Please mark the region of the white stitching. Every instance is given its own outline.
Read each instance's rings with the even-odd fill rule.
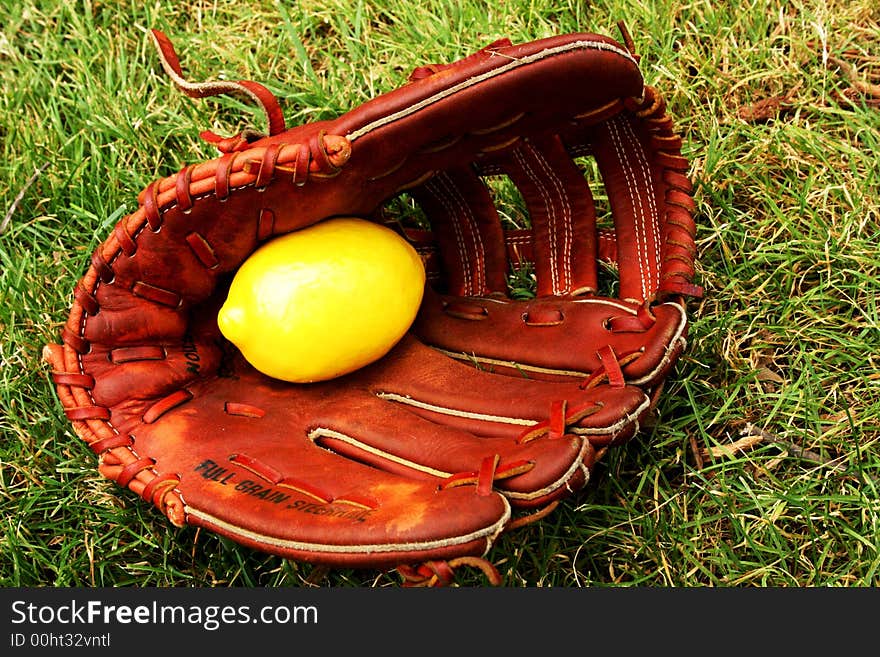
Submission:
[[[464,235],[457,219],[462,219],[467,228],[474,246],[475,262],[472,275],[470,269],[466,272],[466,294],[481,294],[486,286],[485,255],[485,249],[473,209],[469,203],[463,197],[460,190],[454,183],[450,176],[446,174],[441,174],[442,184],[447,191],[447,199],[453,202],[462,211],[457,214],[450,211],[450,216],[455,224],[454,228],[460,249],[466,250],[464,243]],[[459,234],[462,234],[459,242]]]
[[[549,196],[547,188],[542,184],[527,161],[522,150],[517,150],[515,154],[515,159],[526,176],[533,181],[543,201],[548,213],[548,219],[550,255],[549,262],[552,293],[559,294],[559,274],[557,266],[556,249],[557,242],[556,235],[556,209]],[[533,149],[529,148],[530,152],[534,153]]]
[[[425,107],[489,79],[496,77],[510,70],[554,56],[576,50],[596,50],[614,53],[637,65],[636,61],[630,53],[619,47],[603,41],[586,41],[580,40],[544,50],[533,54],[511,60],[506,64],[482,74],[477,75],[451,87],[410,105],[400,111],[391,113],[348,133],[346,137],[352,142],[365,135],[388,124],[395,122],[419,111]]]
[[[623,121],[625,131],[630,143],[630,147],[627,152],[635,154],[637,162],[645,178],[645,185],[650,192],[647,196],[649,213],[652,220],[648,228],[652,231],[655,262],[655,266],[651,267],[648,273],[652,275],[649,290],[653,291],[659,287],[659,269],[661,264],[659,225],[659,213],[656,202],[656,197],[654,193],[653,178],[651,174],[650,167],[641,144],[629,123]]]
[[[628,197],[633,203],[633,214],[637,253],[637,264],[639,268],[639,275],[641,283],[643,300],[647,297],[648,285],[644,270],[644,266],[646,255],[644,251],[644,209],[639,201],[638,188],[637,182],[629,161],[626,156],[626,152],[622,145],[622,141],[617,124],[624,119],[616,118],[608,121],[609,135],[622,169],[628,193]]]
[[[565,192],[565,188],[561,181],[542,153],[532,146],[530,150],[533,154],[553,186],[558,195],[559,202],[562,212],[562,231],[563,236],[562,243],[562,263],[564,278],[558,288],[554,290],[554,294],[563,294],[570,291],[572,285],[571,254],[573,235],[573,218],[571,205]],[[556,226],[554,226],[554,234],[556,234]]]
[[[332,438],[356,447],[368,453],[378,456],[383,459],[439,478],[449,477],[452,473],[435,469],[401,457],[375,447],[346,434],[328,428],[318,427],[307,434],[308,439],[317,445],[320,438]],[[335,451],[329,448],[324,448],[335,453]]]
[[[533,426],[539,420],[493,415],[468,411],[441,406],[418,400],[406,395],[396,393],[380,392],[375,395],[381,399],[392,401],[449,416],[521,426]]]
[[[468,251],[465,246],[461,226],[455,218],[455,214],[451,204],[454,199],[445,191],[449,188],[445,183],[448,177],[447,173],[440,173],[427,183],[426,188],[442,206],[449,218],[452,225],[463,275],[464,294],[472,294],[473,285]]]
[[[381,553],[403,551],[427,550],[468,543],[481,538],[486,540],[488,549],[511,518],[511,509],[506,499],[499,494],[498,498],[504,501],[505,508],[496,522],[483,528],[457,536],[446,536],[438,539],[413,542],[378,544],[355,544],[351,545],[316,543],[286,539],[259,533],[220,519],[200,509],[188,507],[187,514],[191,517],[221,529],[230,534],[251,540],[261,544],[270,545],[283,549],[307,552],[349,554]]]

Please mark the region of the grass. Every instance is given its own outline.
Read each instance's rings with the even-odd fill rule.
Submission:
[[[662,89],[684,137],[698,204],[699,277],[707,296],[691,307],[690,344],[660,402],[656,420],[627,445],[609,452],[588,488],[543,521],[503,537],[490,555],[511,586],[856,587],[880,585],[880,319],[878,313],[880,265],[880,108],[870,92],[880,77],[880,10],[872,0],[713,2],[705,0],[512,1],[493,5],[469,0],[308,1],[293,3],[248,0],[183,3],[30,0],[3,4],[0,43],[0,216],[4,215],[0,246],[0,586],[397,586],[397,574],[344,570],[330,572],[254,552],[192,528],[175,529],[156,510],[97,474],[93,456],[69,428],[39,356],[43,345],[56,339],[90,254],[150,180],[215,154],[197,135],[205,127],[227,135],[262,119],[251,107],[231,98],[194,100],[177,93],[161,71],[144,30],[156,26],[173,37],[191,78],[258,79],[280,96],[289,125],[333,116],[400,84],[415,65],[457,59],[502,36],[523,41],[575,30],[617,35],[615,22],[624,18],[635,39],[648,82]],[[462,585],[481,585],[480,574],[462,572]],[[839,58],[856,68],[852,79],[834,62]]]

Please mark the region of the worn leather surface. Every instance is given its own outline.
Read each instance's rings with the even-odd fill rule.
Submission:
[[[286,129],[276,115],[268,137],[227,141],[222,155],[155,182],[138,195],[138,209],[120,221],[97,249],[77,287],[60,343],[45,348],[62,405],[75,430],[98,456],[101,473],[157,505],[175,523],[203,526],[249,546],[279,555],[334,565],[378,567],[483,554],[523,510],[539,509],[582,489],[601,450],[631,438],[650,409],[654,395],[686,344],[684,297],[700,293],[693,283],[694,227],[686,161],[660,95],[645,85],[636,59],[624,45],[602,35],[572,34],[516,45],[501,41],[455,64],[422,67],[398,88],[334,119]],[[216,329],[216,314],[235,269],[265,240],[333,216],[350,215],[378,218],[389,199],[407,193],[423,208],[431,226],[419,233],[431,276],[423,307],[410,333],[386,357],[358,372],[321,384],[289,384],[255,372]],[[503,175],[519,189],[530,218],[529,228],[513,231],[503,224],[485,180]],[[534,268],[536,298],[512,299],[507,275],[526,264]],[[605,187],[612,218],[600,227],[592,192]],[[620,272],[612,297],[599,293],[608,263]],[[601,179],[588,181],[578,157],[596,160]]]

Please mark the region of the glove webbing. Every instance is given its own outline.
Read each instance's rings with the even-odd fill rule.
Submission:
[[[702,290],[691,283],[694,272],[692,243],[695,235],[693,188],[686,174],[689,164],[680,152],[681,142],[665,112],[665,103],[656,91],[647,86],[644,99],[628,103],[634,110],[631,118],[624,114],[597,124],[584,125],[574,134],[580,142],[569,148],[556,134],[530,140],[496,158],[486,157],[476,166],[463,166],[441,173],[410,192],[435,230],[406,233],[428,257],[429,273],[436,280],[439,268],[445,268],[449,294],[467,296],[506,294],[507,284],[502,263],[506,258],[515,267],[527,262],[535,264],[538,296],[588,295],[598,292],[598,261],[616,262],[621,273],[620,297],[640,303],[674,295],[701,296]],[[532,223],[531,230],[502,231],[500,219],[489,190],[480,178],[492,175],[508,175],[522,195]],[[590,185],[572,158],[580,154],[595,154],[612,202],[615,229],[599,229]],[[648,134],[648,144],[644,144],[636,129]]]

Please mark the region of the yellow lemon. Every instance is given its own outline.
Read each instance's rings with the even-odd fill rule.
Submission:
[[[337,217],[273,239],[260,247],[244,261],[232,279],[228,295],[217,316],[219,329],[256,369],[274,378],[301,383],[325,380],[352,372],[382,357],[401,339],[414,320],[424,293],[425,271],[420,257],[411,245],[391,229],[363,219]]]

